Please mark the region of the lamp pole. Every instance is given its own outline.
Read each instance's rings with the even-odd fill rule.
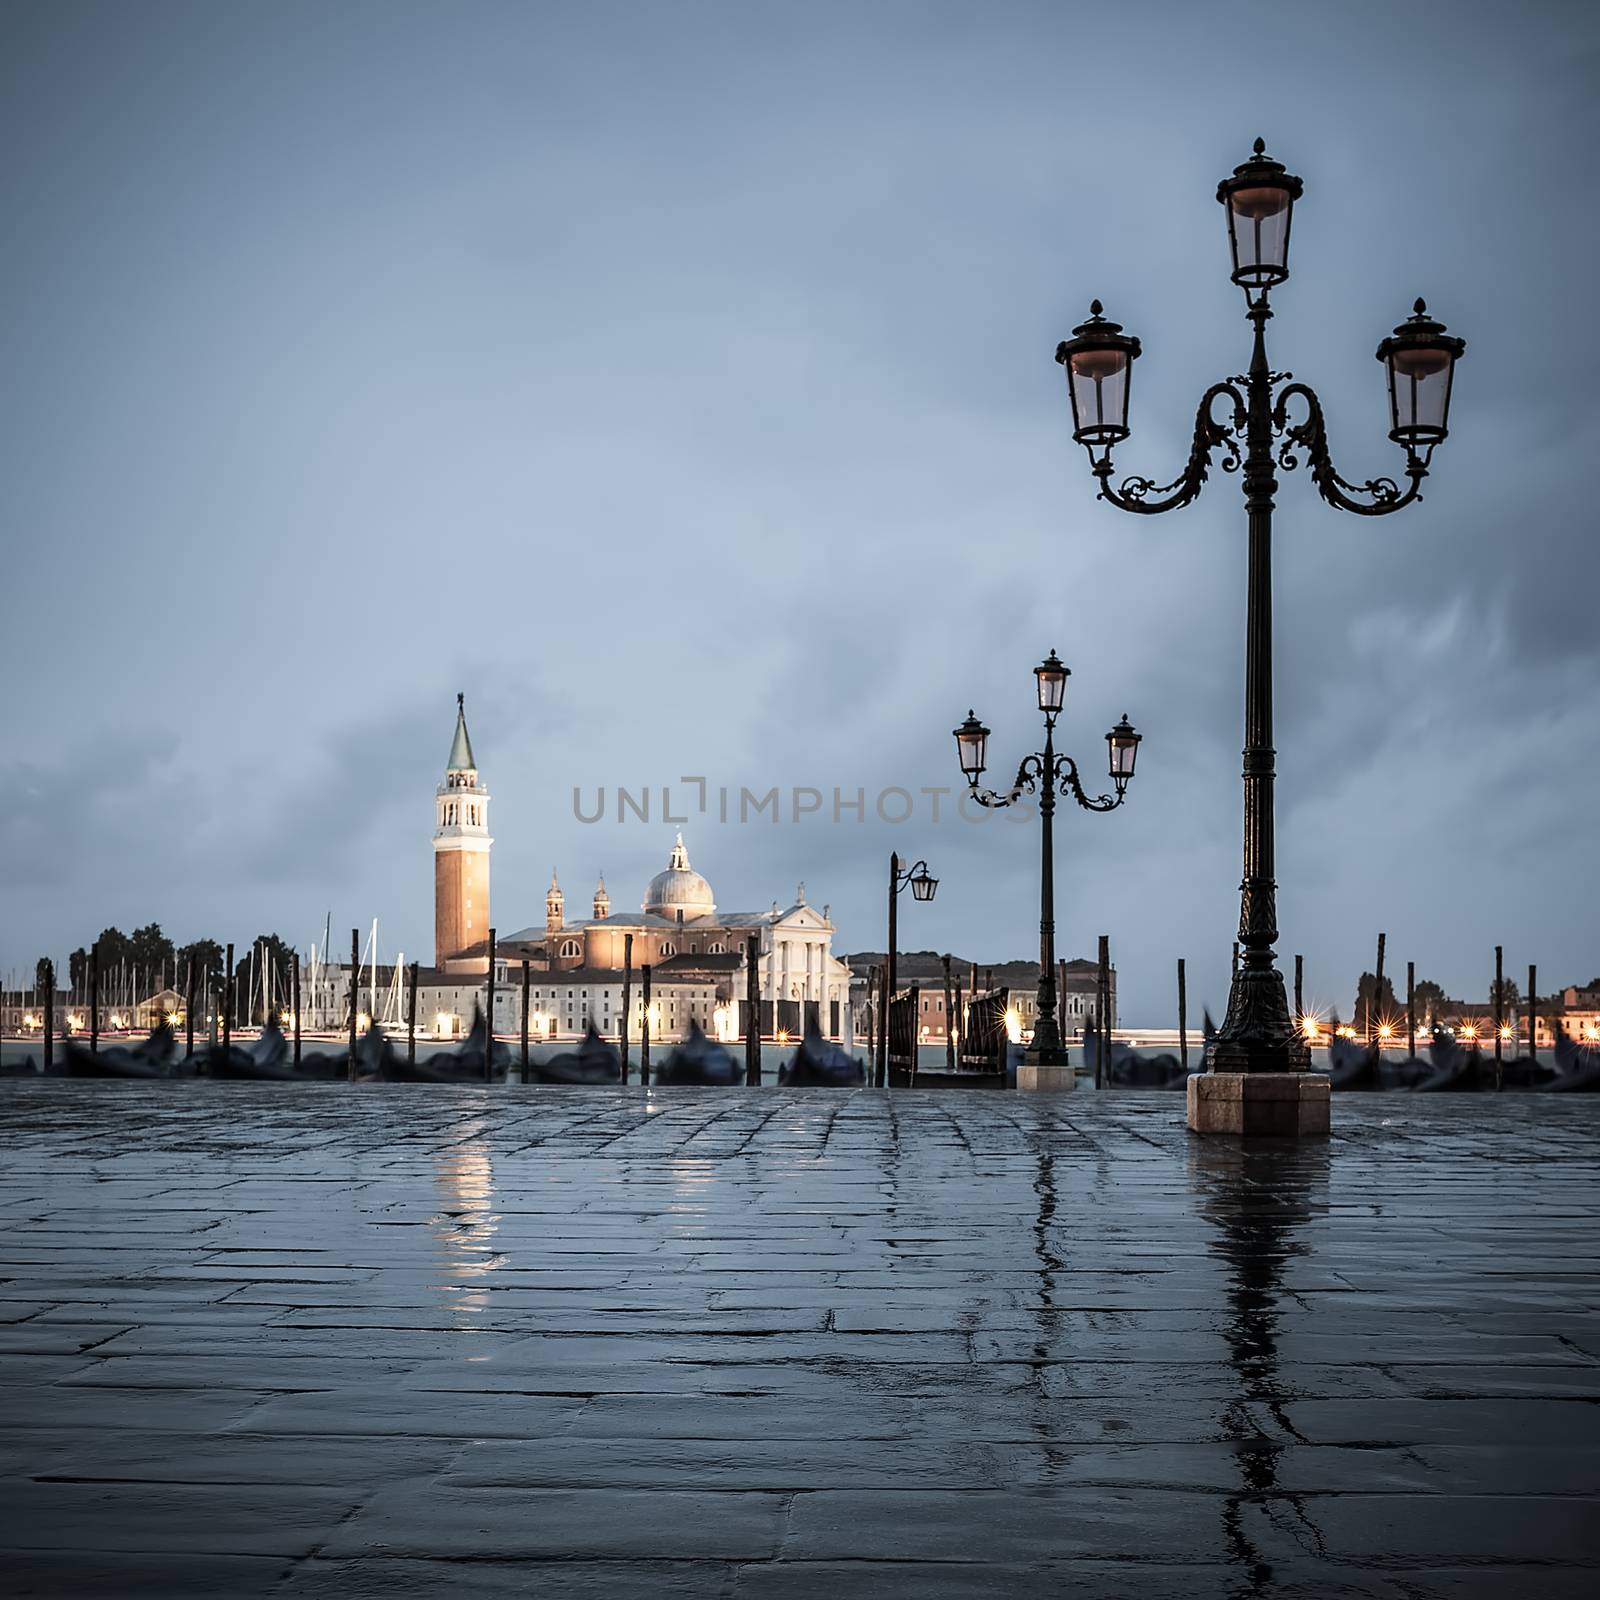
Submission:
[[[888,1082],[889,1032],[888,1021],[896,984],[897,952],[897,903],[899,895],[909,884],[916,900],[925,901],[933,900],[939,880],[930,875],[925,860],[920,860],[910,867],[902,869],[898,853],[892,851],[889,863],[887,934],[888,941],[884,1012],[878,1045],[876,1087],[884,1087]],[[914,1018],[910,1040],[914,1068],[917,1043]]]
[[[1070,671],[1053,651],[1034,671],[1045,729],[1044,750],[1024,757],[1011,790],[1004,794],[978,788],[978,779],[986,768],[988,731],[970,710],[967,720],[955,730],[961,766],[974,799],[987,808],[1002,809],[1018,802],[1023,794],[1038,789],[1041,824],[1040,913],[1039,934],[1040,962],[1033,1038],[1027,1060],[1041,1066],[1066,1065],[1068,1058],[1059,1030],[1055,951],[1053,829],[1057,792],[1072,795],[1086,811],[1105,812],[1121,807],[1133,772],[1141,739],[1125,716],[1108,734],[1109,770],[1115,786],[1115,796],[1089,797],[1081,784],[1075,761],[1055,751],[1053,736]]]
[[[1141,347],[1093,303],[1090,317],[1055,352],[1068,377],[1076,440],[1086,447],[1101,498],[1123,511],[1149,515],[1185,507],[1201,493],[1216,450],[1224,472],[1240,471],[1247,523],[1247,600],[1243,777],[1243,868],[1239,928],[1240,959],[1231,986],[1227,1015],[1211,1052],[1210,1070],[1222,1073],[1309,1071],[1309,1046],[1292,1018],[1273,950],[1278,937],[1275,874],[1271,539],[1278,470],[1294,470],[1303,456],[1322,499],[1339,509],[1366,516],[1387,515],[1417,501],[1435,446],[1445,439],[1454,366],[1466,347],[1429,316],[1422,301],[1376,352],[1387,370],[1392,440],[1405,449],[1407,488],[1384,476],[1357,484],[1341,477],[1330,458],[1321,403],[1313,389],[1270,367],[1266,342],[1271,289],[1286,280],[1290,220],[1303,186],[1256,141],[1253,155],[1218,185],[1217,199],[1225,206],[1234,265],[1232,281],[1243,290],[1253,339],[1248,371],[1207,388],[1198,408],[1189,460],[1180,476],[1165,486],[1135,475],[1113,483],[1112,449],[1126,437],[1130,373]]]

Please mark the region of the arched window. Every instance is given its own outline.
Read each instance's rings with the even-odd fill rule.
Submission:
[[[663,958],[672,957],[675,953],[675,946],[670,940],[662,942],[660,949]]]
[[[563,957],[577,957],[581,952],[579,942],[573,939],[569,939],[562,942],[560,952]]]
[[[724,945],[719,941],[710,944],[708,948],[708,953],[713,954],[720,954],[724,953]]]

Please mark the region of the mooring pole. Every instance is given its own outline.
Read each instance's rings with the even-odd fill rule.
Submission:
[[[641,1084],[648,1087],[650,1080],[651,1008],[651,967],[648,963],[641,966],[642,996],[641,1056]]]
[[[100,1025],[100,964],[99,959],[100,941],[96,940],[91,947],[89,955],[90,1021],[90,1045],[91,1053],[98,1053]]]
[[[760,1050],[761,1040],[759,1009],[759,937],[753,934],[748,937],[746,952],[746,991],[744,1001],[744,1044],[747,1087],[760,1086],[762,1079]]]
[[[1109,936],[1101,934],[1098,943],[1098,977],[1102,1023],[1100,1043],[1096,1064],[1095,1083],[1096,1089],[1110,1084],[1109,1066],[1111,1051],[1112,1014],[1110,988]]]
[[[233,1013],[234,959],[234,945],[230,942],[226,946],[225,972],[223,990],[220,1006],[222,1030],[222,1048],[224,1059],[228,1057],[231,1047],[231,1033]]]
[[[1177,966],[1178,1018],[1180,1067],[1186,1074],[1188,1065],[1187,1034],[1186,969],[1184,958],[1178,958]]]
[[[495,928],[491,927],[488,932],[487,1010],[484,1073],[484,1082],[491,1082],[495,1040],[495,968],[497,937]]]
[[[300,963],[298,952],[294,952],[291,977],[292,991],[293,1033],[293,1063],[298,1069],[302,1060],[302,1020]]]
[[[186,1059],[194,1055],[195,963],[192,952],[187,959],[185,986],[186,990],[185,1011],[185,1051]]]
[[[1304,1034],[1304,1023],[1303,976],[1304,959],[1302,954],[1296,954],[1294,958],[1294,990],[1295,1026]]]
[[[624,934],[624,970],[622,996],[621,1038],[620,1042],[621,1058],[621,1082],[625,1084],[629,1081],[630,1069],[629,1052],[630,1016],[633,962],[632,964],[633,934]]]
[[[1415,962],[1408,959],[1407,966],[1407,1027],[1408,1057],[1415,1058]]]
[[[53,962],[47,959],[42,963],[43,987],[43,1057],[45,1074],[50,1074],[53,1066],[55,1019],[55,972]]]
[[[1537,1015],[1537,965],[1530,964],[1528,971],[1528,984],[1526,1002],[1528,1014],[1528,1045],[1530,1062],[1537,1062],[1537,1035],[1536,1031]]]
[[[530,964],[525,957],[522,962],[521,1025],[521,1068],[523,1083],[527,1083],[530,1066],[529,1043]]]
[[[1379,932],[1373,990],[1369,1010],[1369,1020],[1371,1024],[1371,1037],[1368,1044],[1379,1043],[1381,1036],[1378,1030],[1382,1024],[1381,1000],[1383,984],[1386,934]]]
[[[952,980],[951,957],[946,953],[942,958],[943,985],[945,1014],[945,1035],[947,1071],[954,1073],[956,1069],[955,1014],[954,990]]]
[[[410,965],[408,977],[408,1031],[407,1056],[408,1064],[414,1064],[416,1057],[416,1015],[419,963],[414,962]]]
[[[1494,1039],[1495,1085],[1497,1092],[1502,1088],[1503,1078],[1502,1049],[1502,1033],[1504,1021],[1503,946],[1496,945],[1495,950],[1495,983],[1493,1013],[1495,1035]]]
[[[347,1062],[347,1080],[354,1082],[356,1077],[358,979],[360,960],[359,929],[352,928],[352,954],[349,984]]]

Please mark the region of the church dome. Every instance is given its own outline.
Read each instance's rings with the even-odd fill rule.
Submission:
[[[643,906],[644,912],[675,919],[681,914],[684,921],[712,915],[716,907],[710,885],[705,878],[691,868],[682,838],[679,834],[666,869],[655,876],[648,885]]]

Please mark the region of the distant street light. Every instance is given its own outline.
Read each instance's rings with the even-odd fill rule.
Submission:
[[[1211,385],[1200,400],[1189,459],[1180,477],[1165,486],[1135,475],[1113,484],[1112,448],[1127,437],[1131,372],[1142,346],[1093,301],[1090,316],[1055,353],[1067,376],[1076,440],[1085,446],[1101,497],[1123,511],[1151,515],[1186,506],[1200,494],[1216,449],[1224,471],[1239,471],[1248,514],[1248,549],[1243,872],[1239,941],[1241,951],[1225,1019],[1210,1053],[1213,1071],[1306,1071],[1310,1065],[1308,1042],[1290,1014],[1283,980],[1275,965],[1276,917],[1271,585],[1271,528],[1278,469],[1293,470],[1303,452],[1317,489],[1330,506],[1363,515],[1387,515],[1417,500],[1434,448],[1446,438],[1453,371],[1466,346],[1427,314],[1424,302],[1376,350],[1387,376],[1392,440],[1405,449],[1407,488],[1384,476],[1356,484],[1340,476],[1330,459],[1321,404],[1313,389],[1269,368],[1265,342],[1270,289],[1286,280],[1292,210],[1304,186],[1255,141],[1254,154],[1218,185],[1217,198],[1225,207],[1235,283],[1243,289],[1255,339],[1248,374]],[[1293,403],[1304,409],[1301,421],[1289,420]],[[1214,413],[1222,400],[1231,403],[1220,421]]]
[[[885,993],[879,1034],[876,1087],[886,1086],[888,1070],[888,1030],[889,1012],[897,981],[897,902],[899,894],[909,885],[915,900],[926,903],[934,898],[939,880],[930,875],[926,862],[922,860],[902,870],[898,853],[891,853],[889,871],[888,904],[888,943]],[[914,1031],[909,1036],[909,1046],[914,1056],[917,1040]]]
[[[1038,1065],[1064,1065],[1069,1059],[1058,1028],[1055,966],[1053,870],[1053,821],[1057,791],[1073,796],[1082,808],[1102,813],[1121,806],[1134,771],[1141,738],[1125,715],[1107,734],[1108,769],[1116,794],[1091,799],[1082,787],[1074,760],[1054,750],[1053,729],[1063,704],[1068,669],[1053,651],[1035,670],[1038,706],[1045,719],[1045,750],[1024,757],[1011,790],[1004,794],[978,789],[978,781],[986,769],[989,732],[971,710],[963,723],[954,730],[960,765],[974,799],[987,808],[1005,808],[1018,801],[1024,792],[1039,791],[1041,820],[1040,961],[1034,1033],[1027,1059]]]

